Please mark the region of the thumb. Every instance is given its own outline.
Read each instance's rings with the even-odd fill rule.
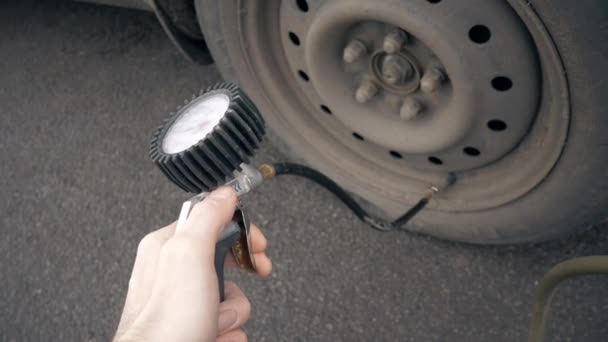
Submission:
[[[179,231],[176,231],[175,236],[183,235],[210,243],[214,246],[223,227],[230,222],[235,212],[237,201],[237,196],[235,191],[230,187],[225,186],[217,189],[212,192],[202,201],[196,204],[192,210],[187,220]]]

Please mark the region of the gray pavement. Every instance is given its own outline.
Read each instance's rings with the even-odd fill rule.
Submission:
[[[173,220],[185,195],[164,179],[147,158],[149,134],[172,107],[187,95],[220,79],[215,67],[190,65],[177,53],[149,13],[68,2],[11,0],[0,3],[0,209],[0,341],[109,341],[117,324],[137,243],[146,233]],[[360,223],[347,209],[327,192],[301,179],[286,177],[264,186],[247,200],[254,222],[262,226],[270,241],[270,253],[275,265],[273,276],[264,281],[233,272],[228,274],[249,294],[254,314],[246,329],[252,341],[525,341],[535,284],[552,264],[572,256],[607,253],[608,231],[603,226],[579,236],[540,245],[509,247],[482,247],[451,243],[401,232],[379,233]],[[608,279],[590,277],[569,282],[559,291],[551,314],[550,333],[552,341],[608,341]],[[272,146],[264,145],[258,160],[284,160]]]

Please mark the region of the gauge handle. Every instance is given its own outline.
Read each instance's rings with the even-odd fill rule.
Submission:
[[[225,298],[224,287],[224,265],[227,254],[232,250],[232,247],[239,238],[241,233],[238,222],[232,221],[224,227],[216,244],[215,257],[215,269],[217,274],[220,302],[223,302]]]

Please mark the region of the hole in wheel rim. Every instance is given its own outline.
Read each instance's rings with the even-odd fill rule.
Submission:
[[[329,107],[328,107],[325,105],[320,105],[320,109],[324,112],[331,115],[332,113],[332,112]]]
[[[310,79],[308,75],[303,71],[302,70],[298,70],[298,74],[303,80],[308,82]]]
[[[401,159],[403,158],[401,154],[398,152],[394,151],[390,150],[392,151],[389,151],[389,153],[392,157],[397,159]]]
[[[499,132],[504,130],[507,128],[507,124],[504,121],[500,120],[490,120],[487,124],[487,126],[490,130]]]
[[[491,36],[491,33],[488,27],[484,25],[474,25],[469,31],[469,38],[474,42],[478,44],[482,44],[488,42]]]
[[[300,40],[298,36],[294,33],[293,32],[289,32],[288,35],[290,39],[290,40],[294,45],[299,46],[300,44]]]
[[[513,84],[510,78],[503,76],[499,76],[492,79],[491,83],[494,89],[498,91],[506,91],[512,88]]]
[[[428,156],[428,161],[433,164],[438,165],[442,165],[443,163],[443,161],[439,158],[434,156],[430,156],[429,158]]]
[[[477,148],[469,146],[468,146],[464,148],[463,151],[466,155],[473,157],[479,156],[482,153]]]
[[[308,4],[306,0],[296,0],[296,4],[299,9],[303,12],[308,12],[309,8]]]
[[[353,131],[352,136],[358,140],[363,141],[365,140],[365,138],[356,132],[354,132]]]

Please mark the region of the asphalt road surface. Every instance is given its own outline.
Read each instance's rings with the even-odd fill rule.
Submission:
[[[0,221],[0,340],[5,341],[105,341],[111,339],[120,314],[137,243],[148,232],[175,219],[181,201],[188,197],[167,181],[147,158],[149,135],[175,104],[195,91],[221,79],[214,66],[195,66],[184,60],[172,46],[150,13],[70,2],[10,0],[0,2]],[[265,281],[232,272],[228,278],[237,279],[252,301],[253,316],[246,328],[251,341],[525,341],[535,285],[550,265],[573,256],[607,253],[608,230],[601,226],[583,235],[540,245],[509,247],[481,247],[446,242],[402,232],[380,233],[362,224],[328,192],[301,179],[285,177],[262,187],[247,199],[253,221],[262,226],[270,242],[270,253],[275,266],[273,275]],[[589,277],[572,281],[560,289],[552,309],[549,331],[552,341],[608,341],[608,278]],[[266,144],[259,154],[259,160],[284,160],[273,147]]]

